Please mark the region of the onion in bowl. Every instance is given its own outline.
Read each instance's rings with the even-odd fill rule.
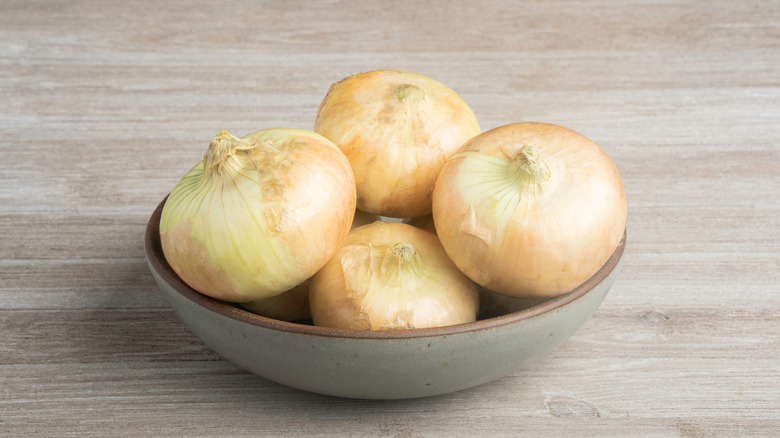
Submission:
[[[556,125],[540,123],[516,123],[495,128],[470,140],[447,162],[438,178],[433,194],[433,215],[437,233],[445,250],[460,270],[481,286],[501,294],[519,298],[552,297],[570,291],[597,272],[619,245],[626,226],[626,198],[621,179],[613,162],[599,146],[575,131]]]
[[[447,256],[434,234],[405,223],[378,221],[351,231],[334,257],[313,277],[309,297],[313,323],[318,326],[358,330],[399,330],[440,327],[475,321],[478,313],[479,297],[474,283],[461,273]]]
[[[178,276],[194,289],[213,298],[240,303],[273,297],[301,284],[323,266],[339,247],[350,228],[355,210],[355,182],[350,165],[343,153],[329,140],[311,131],[289,128],[270,128],[237,139],[224,130],[212,141],[202,161],[195,166],[178,182],[165,202],[159,228],[162,246],[166,259]]]
[[[440,82],[417,73],[389,70],[377,70],[353,75],[331,85],[317,112],[314,130],[331,140],[341,148],[349,159],[354,171],[357,185],[357,208],[369,213],[398,218],[421,216],[431,213],[431,192],[438,174],[447,159],[467,140],[481,132],[473,111],[458,94]]]

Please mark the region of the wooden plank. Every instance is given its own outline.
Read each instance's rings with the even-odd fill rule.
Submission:
[[[766,380],[766,373],[774,368],[768,361],[747,364],[728,360],[642,359],[620,364],[612,358],[581,361],[563,361],[553,356],[528,369],[477,388],[443,396],[399,402],[371,402],[326,397],[290,389],[246,373],[225,362],[138,362],[81,364],[76,367],[59,364],[3,366],[0,382],[16,396],[0,402],[3,414],[0,430],[19,433],[36,431],[47,435],[108,433],[124,436],[135,434],[212,436],[225,434],[240,435],[411,436],[435,436],[446,430],[448,435],[465,437],[480,434],[507,436],[534,436],[552,430],[583,436],[773,436],[780,428],[780,420],[770,418],[776,410],[777,394],[768,396],[762,387],[778,383]],[[686,406],[685,418],[681,418],[678,406]],[[593,384],[603,381],[603,375],[609,376],[609,384]],[[645,378],[636,380],[636,372],[645,372]]]
[[[140,13],[134,4],[118,1],[102,2],[98,5],[76,1],[67,5],[51,5],[46,2],[10,2],[2,23],[5,37],[39,31],[38,39],[53,39],[58,36],[87,34],[87,41],[99,43],[91,49],[101,52],[113,49],[143,52],[150,45],[175,48],[201,47],[205,51],[223,48],[265,50],[273,53],[310,52],[343,52],[364,49],[382,52],[451,52],[474,51],[503,52],[515,50],[549,51],[564,48],[587,51],[597,46],[616,51],[634,51],[649,47],[673,52],[676,48],[696,48],[702,50],[720,50],[747,47],[756,42],[769,45],[778,34],[773,18],[779,13],[776,3],[755,1],[731,2],[708,8],[702,2],[688,2],[682,5],[671,2],[647,1],[636,3],[605,1],[549,2],[531,7],[509,6],[500,0],[492,0],[478,4],[463,3],[457,8],[448,8],[445,1],[432,2],[422,8],[409,4],[363,4],[359,2],[341,1],[313,4],[291,11],[283,4],[246,5],[236,1],[218,5],[203,1],[190,5],[186,11],[180,1],[157,6],[152,17]],[[293,18],[316,25],[309,27],[291,27],[286,20],[264,20],[263,27],[254,27],[258,16]],[[84,38],[60,38],[61,44],[84,47]],[[431,24],[430,15],[446,12],[448,19]],[[224,10],[240,12],[226,17]]]
[[[46,261],[0,261],[0,309],[41,309],[50,310],[82,308],[168,308],[151,276],[145,261],[139,258],[127,260],[68,260]]]
[[[41,311],[13,310],[0,312],[0,328],[3,333],[3,342],[0,346],[0,365],[16,364],[73,363],[111,362],[136,361],[215,360],[218,356],[198,340],[175,317],[171,309],[106,309],[96,308],[74,310],[62,309]]]

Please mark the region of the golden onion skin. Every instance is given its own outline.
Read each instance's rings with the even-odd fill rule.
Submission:
[[[623,184],[614,163],[601,148],[583,135],[558,125],[539,123],[515,123],[490,130],[472,139],[447,162],[438,178],[433,195],[433,215],[437,233],[448,255],[463,272],[481,286],[505,295],[522,298],[551,297],[568,292],[596,273],[620,244],[626,225],[627,205]]]
[[[355,330],[400,330],[444,326],[475,321],[478,313],[479,296],[474,283],[461,273],[448,257],[434,234],[404,223],[379,221],[352,230],[337,253],[312,279],[309,301],[314,325]]]
[[[215,138],[201,162],[192,168],[174,187],[162,211],[160,230],[162,245],[166,259],[177,274],[194,289],[213,298],[235,302],[247,302],[272,297],[299,285],[314,274],[336,251],[350,229],[355,209],[355,188],[352,170],[344,154],[329,140],[311,131],[288,128],[269,128],[238,139],[224,131]]]
[[[349,159],[356,177],[358,208],[369,213],[398,218],[421,216],[431,213],[431,193],[437,176],[446,160],[467,140],[480,133],[479,124],[472,110],[460,96],[447,86],[433,79],[416,73],[390,70],[377,70],[353,75],[331,85],[317,112],[314,130],[331,140],[341,148]]]

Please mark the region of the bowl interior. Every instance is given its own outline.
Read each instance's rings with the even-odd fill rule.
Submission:
[[[348,338],[397,339],[437,336],[444,336],[492,328],[517,322],[563,307],[583,296],[604,280],[615,269],[623,254],[626,236],[625,232],[622,240],[609,259],[596,274],[568,293],[539,302],[521,310],[477,320],[473,322],[443,327],[400,330],[359,331],[316,326],[293,322],[282,321],[255,314],[242,308],[235,304],[214,299],[198,292],[187,285],[173,270],[166,260],[162,250],[159,231],[160,218],[165,201],[164,198],[153,213],[147,226],[145,237],[145,252],[150,265],[162,279],[180,294],[197,304],[221,315],[249,324],[269,329],[287,332],[329,337]]]

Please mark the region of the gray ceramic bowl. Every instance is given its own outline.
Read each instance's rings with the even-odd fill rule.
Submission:
[[[159,222],[164,200],[151,216],[145,236],[145,248],[148,265],[161,291],[178,316],[195,335],[219,354],[246,369],[269,380],[307,391],[334,396],[369,399],[404,399],[444,394],[476,386],[505,376],[525,363],[552,350],[572,335],[596,310],[615,280],[621,266],[625,237],[607,263],[590,279],[569,293],[514,312],[454,326],[402,331],[352,331],[279,321],[254,314],[229,303],[219,301],[200,294],[184,283],[167,263],[162,252],[159,234]]]

